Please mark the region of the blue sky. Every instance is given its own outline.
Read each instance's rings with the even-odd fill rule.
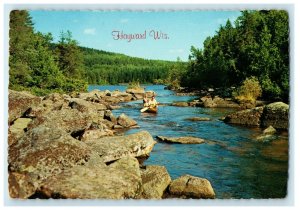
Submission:
[[[233,21],[240,15],[240,11],[184,11],[168,12],[108,11],[29,11],[35,26],[35,30],[44,33],[51,32],[56,42],[59,38],[60,31],[71,31],[74,39],[78,41],[79,45],[107,51],[122,53],[127,55],[150,59],[173,60],[179,57],[186,62],[192,45],[198,48],[202,48],[203,42],[207,36],[213,36],[220,26],[225,24],[228,19]],[[114,30],[121,31],[125,34],[140,34],[146,32],[146,39],[136,39],[129,42],[125,39],[114,40],[112,34]],[[151,30],[158,31],[167,35],[169,39],[164,39],[154,40],[149,34]]]

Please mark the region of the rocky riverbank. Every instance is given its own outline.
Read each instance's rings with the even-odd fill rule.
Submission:
[[[143,93],[130,90],[126,92],[114,91],[101,91],[95,90],[88,93],[60,94],[54,93],[41,98],[26,92],[20,92],[9,90],[9,110],[8,153],[9,193],[12,198],[59,198],[110,199],[150,199],[173,198],[214,198],[215,194],[210,182],[206,179],[187,175],[172,181],[165,167],[161,166],[143,166],[143,160],[149,157],[156,142],[148,131],[142,131],[125,136],[120,134],[118,130],[134,128],[138,126],[136,121],[123,114],[117,117],[112,114],[111,110],[117,108],[120,102],[123,102],[140,99]]]

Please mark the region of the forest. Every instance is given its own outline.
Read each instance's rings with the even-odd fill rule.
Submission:
[[[128,56],[122,54],[107,52],[99,50],[84,47],[80,47],[83,54],[85,71],[87,75],[88,83],[91,84],[109,84],[128,83],[133,81],[137,81],[141,83],[153,83],[157,81],[161,81],[166,79],[169,73],[169,70],[172,69],[176,62],[157,60],[150,60],[141,58],[137,58]]]
[[[261,87],[263,99],[289,101],[289,18],[287,12],[280,10],[242,11],[240,16],[233,23],[228,20],[226,24],[220,26],[213,37],[207,37],[203,44],[203,49],[192,46],[188,61],[183,63],[179,58],[176,62],[171,61],[151,60],[133,57],[117,53],[110,52],[79,46],[78,42],[73,39],[71,31],[61,32],[59,42],[54,43],[51,33],[43,34],[34,30],[34,25],[28,12],[24,10],[15,10],[10,13],[9,74],[9,88],[16,90],[28,90],[38,95],[42,95],[52,92],[86,91],[88,84],[113,84],[134,82],[145,83],[157,83],[170,85],[176,88],[187,87],[193,89],[238,87],[245,81],[251,81],[251,77]]]
[[[205,38],[203,49],[198,49],[192,45],[188,64],[187,73],[180,78],[180,85],[199,89],[207,87],[222,87],[239,86],[242,82],[251,77],[257,79],[262,89],[262,97],[266,99],[288,101],[289,95],[289,29],[288,12],[280,10],[263,10],[259,11],[243,11],[233,24],[228,20],[225,26],[221,26],[214,36]]]

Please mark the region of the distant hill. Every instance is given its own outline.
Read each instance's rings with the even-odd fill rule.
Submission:
[[[128,56],[127,55],[100,50],[84,47],[80,47],[81,50],[84,56],[84,66],[87,76],[89,84],[111,84],[126,83],[134,81],[138,81],[141,83],[152,83],[158,79],[164,79],[168,76],[168,72],[176,62],[171,61],[153,60],[146,59]]]

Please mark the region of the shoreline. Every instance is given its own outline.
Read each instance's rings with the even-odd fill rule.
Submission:
[[[88,173],[95,171],[100,177],[105,175],[106,171],[118,174],[134,170],[134,174],[127,175],[137,177],[128,184],[131,191],[127,192],[128,186],[123,192],[131,198],[137,199],[186,198],[215,198],[215,193],[209,181],[201,177],[180,177],[172,181],[166,167],[155,165],[144,166],[142,162],[149,157],[153,148],[156,143],[150,133],[145,131],[127,135],[117,135],[120,131],[135,128],[138,122],[123,114],[116,118],[110,111],[120,103],[140,99],[143,93],[139,91],[129,90],[125,92],[115,91],[102,91],[96,90],[86,93],[78,93],[73,95],[61,94],[50,94],[44,97],[33,96],[29,93],[10,91],[9,148],[9,176],[10,196],[16,198],[32,198],[42,195],[51,198],[58,196],[62,198],[74,198],[70,191],[75,181],[79,181],[90,186],[91,177],[85,177],[80,174],[82,170]],[[182,191],[175,190],[173,183],[186,185],[186,180],[194,179],[196,184],[203,181],[208,184],[199,191],[195,192],[189,188]],[[243,119],[244,111],[238,111],[234,114],[240,117],[228,116],[224,122],[243,125]],[[100,198],[125,199],[119,194],[108,194],[112,197],[106,197],[93,188],[89,190],[95,193],[90,195],[89,199],[96,195]],[[48,157],[55,160],[54,165],[44,160],[43,156],[38,157],[41,151]],[[67,154],[63,152],[55,153],[64,148],[69,148],[75,152]],[[98,183],[110,192],[115,186],[104,187],[103,183]],[[68,173],[75,174],[72,182],[67,177]],[[83,198],[82,192],[78,191],[75,198]],[[202,189],[209,189],[210,194],[204,195]],[[56,168],[56,172],[52,171],[44,172],[49,168]],[[246,113],[246,119],[244,125],[248,125],[249,118]],[[161,187],[159,192],[154,187],[158,185]],[[64,166],[56,160],[64,160]],[[156,178],[161,176],[165,177],[163,181]],[[179,139],[186,144],[188,139]],[[60,179],[65,180],[66,184],[59,182]],[[262,115],[256,115],[256,119],[260,119]],[[123,167],[126,165],[134,166],[133,168]],[[190,119],[194,121],[209,119]],[[232,121],[232,119],[242,119],[239,121]],[[252,109],[247,109],[251,115]],[[132,148],[131,143],[137,146]],[[106,183],[113,182],[109,179]],[[24,154],[20,158],[18,154]],[[203,141],[197,140],[190,138],[194,141]],[[254,126],[261,126],[259,123]],[[56,182],[61,183],[55,186]],[[157,192],[152,194],[153,190]],[[134,142],[130,143],[133,138]],[[239,116],[239,112],[243,114]]]

